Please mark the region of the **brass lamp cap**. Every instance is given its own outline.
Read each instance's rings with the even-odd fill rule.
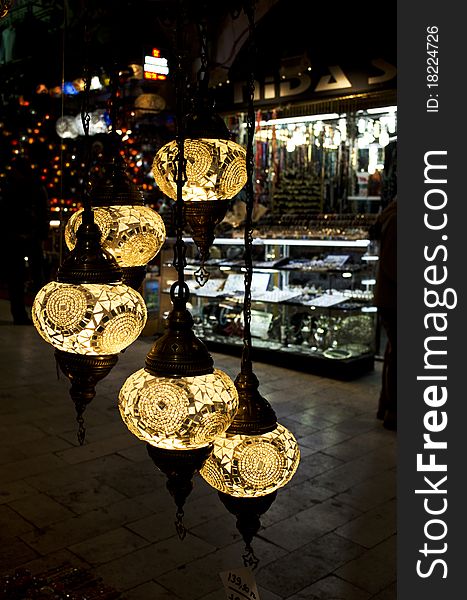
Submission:
[[[104,284],[122,282],[122,272],[115,259],[110,253],[103,249],[100,243],[101,232],[99,228],[94,222],[92,216],[90,222],[86,222],[83,215],[83,222],[79,227],[76,235],[77,239],[75,248],[71,251],[58,270],[57,275],[57,281],[61,283],[66,283],[81,284],[85,283],[92,284]]]
[[[190,139],[194,139],[203,138],[231,140],[231,135],[224,120],[221,116],[214,112],[213,102],[205,96],[201,96],[196,101],[193,111],[186,116],[185,133],[185,138]]]
[[[144,205],[144,198],[143,194],[131,180],[126,173],[124,160],[119,154],[115,154],[108,162],[104,164],[104,175],[95,182],[91,188],[90,193],[90,199],[93,207],[106,206],[139,205]]]
[[[258,391],[259,382],[254,372],[249,372],[242,372],[236,377],[235,384],[239,398],[239,406],[234,419],[227,431],[228,434],[253,435],[260,435],[276,429],[277,421],[276,415],[270,404]]]
[[[177,377],[190,377],[213,373],[213,360],[206,346],[192,331],[193,320],[191,315],[185,306],[184,302],[179,302],[175,300],[173,309],[168,317],[168,326],[166,331],[154,344],[146,357],[145,368],[152,376]]]

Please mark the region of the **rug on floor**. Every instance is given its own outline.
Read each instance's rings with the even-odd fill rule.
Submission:
[[[0,585],[0,600],[116,600],[121,598],[121,594],[103,583],[99,577],[94,576],[91,572],[66,564],[59,567],[34,575],[26,569],[16,569],[14,573],[3,576]]]

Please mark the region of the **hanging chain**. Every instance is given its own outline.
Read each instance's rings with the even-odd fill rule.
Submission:
[[[89,136],[90,116],[90,104],[89,100],[90,84],[90,73],[89,68],[86,64],[84,71],[84,77],[83,75],[84,85],[84,92],[82,104],[81,115],[81,119],[83,127],[85,138],[87,141]]]
[[[114,63],[110,78],[110,83],[111,91],[109,101],[109,114],[112,130],[112,135],[115,139],[117,127],[117,118],[118,110],[117,108],[119,92],[119,71],[118,64]]]
[[[186,76],[183,66],[183,61],[182,42],[183,38],[182,25],[182,4],[180,1],[177,13],[176,37],[177,51],[177,63],[175,83],[176,101],[177,105],[176,110],[178,159],[175,171],[175,181],[177,189],[177,196],[173,211],[176,239],[174,246],[174,253],[173,266],[176,268],[178,277],[177,286],[173,287],[171,291],[171,295],[175,293],[175,287],[178,287],[178,298],[186,298],[186,288],[184,270],[186,266],[186,256],[187,248],[183,238],[183,229],[185,220],[183,194],[183,188],[186,181],[186,164],[185,153],[184,98],[186,91]]]
[[[201,20],[198,24],[198,30],[200,41],[200,62],[201,60],[200,68],[197,75],[199,84],[207,88],[208,84],[208,58],[207,35],[207,27],[205,21]]]
[[[244,229],[245,261],[245,269],[244,284],[245,288],[243,313],[244,319],[244,327],[242,359],[242,370],[251,371],[251,290],[253,269],[252,258],[253,236],[253,226],[252,219],[254,200],[254,187],[253,183],[254,171],[254,157],[253,146],[255,127],[254,97],[255,87],[255,78],[253,69],[255,48],[254,41],[255,26],[254,21],[254,0],[247,0],[245,4],[245,11],[247,15],[249,32],[248,45],[249,63],[251,67],[247,81],[248,104],[246,128],[247,132],[246,166],[247,172],[246,195],[246,213]]]
[[[86,435],[86,429],[84,424],[85,422],[82,413],[77,415],[76,419],[78,423],[78,427],[77,438],[80,445],[80,446],[84,445],[84,443]]]
[[[76,420],[78,424],[77,439],[81,447],[84,443],[86,434],[85,422],[83,416],[87,403],[83,401],[76,397],[73,398],[75,404],[76,416]],[[73,391],[73,385],[72,388]]]
[[[197,75],[198,83],[198,102],[201,103],[207,99],[209,82],[208,65],[208,53],[207,30],[206,20],[202,19],[197,23],[200,43],[200,58],[201,64]],[[209,271],[205,267],[205,262],[209,256],[209,250],[206,252],[200,252],[200,266],[194,273],[194,278],[200,287],[204,286],[209,279],[210,275]]]
[[[83,72],[84,88],[81,110],[81,118],[85,139],[85,168],[83,176],[83,205],[84,209],[83,216],[83,220],[92,218],[92,211],[90,199],[90,184],[91,160],[91,152],[89,132],[90,124],[90,93],[91,79],[89,63],[89,45],[90,41],[87,23],[87,10],[85,10],[84,27],[84,74]]]

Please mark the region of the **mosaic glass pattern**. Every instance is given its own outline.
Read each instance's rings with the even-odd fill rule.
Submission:
[[[233,419],[238,406],[238,395],[233,382],[223,371],[216,369],[210,374],[192,377],[169,378],[152,376],[145,369],[141,369],[130,376],[125,382],[119,394],[119,407],[122,418],[129,430],[140,439],[159,448],[172,449],[192,449],[206,446],[227,429]]]
[[[233,198],[243,187],[247,181],[246,162],[246,150],[237,143],[227,140],[200,138],[202,139],[186,139],[184,150],[186,161],[186,174],[187,180],[183,188],[183,201],[193,201],[220,200]],[[153,162],[153,173],[156,182],[164,194],[175,200],[177,196],[176,175],[178,160],[178,150],[176,141],[171,141],[158,151]]]
[[[254,497],[266,495],[282,487],[288,483],[296,471],[300,460],[300,451],[295,438],[292,433],[279,423],[273,431],[257,436],[223,434],[215,440],[213,451],[200,470],[200,474],[208,484],[220,491],[236,497]]]
[[[140,294],[124,284],[86,284],[76,285],[54,282],[50,282],[39,291],[33,303],[32,312],[33,323],[40,335],[57,349],[67,352],[88,355],[100,355],[117,354],[137,339],[146,323],[147,313],[144,301]]]
[[[155,257],[163,245],[166,235],[165,225],[160,215],[151,208],[144,206],[110,206],[93,208],[95,222],[99,226],[102,235],[101,240],[103,247],[113,255],[120,267],[144,266]],[[65,240],[69,250],[73,249],[76,243],[76,233],[82,220],[82,208],[70,217],[65,228]]]

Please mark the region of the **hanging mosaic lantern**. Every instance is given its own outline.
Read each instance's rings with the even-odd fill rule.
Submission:
[[[185,139],[186,181],[183,190],[183,201],[188,202],[219,201],[233,198],[243,187],[246,182],[246,152],[244,148],[236,143],[227,139],[211,139],[204,137],[197,139]],[[177,191],[175,178],[178,158],[178,149],[175,139],[162,147],[156,155],[153,165],[153,172],[156,183],[165,194],[175,200]]]
[[[33,322],[43,339],[60,351],[86,355],[117,354],[137,339],[146,321],[146,308],[141,297],[136,291],[121,283],[107,284],[74,284],[54,281],[45,285],[37,294],[32,309]]]
[[[240,145],[230,139],[230,133],[221,117],[215,114],[207,103],[200,101],[194,112],[188,116],[184,141],[184,154],[186,179],[183,186],[182,197],[185,205],[184,215],[192,237],[199,250],[201,262],[200,270],[194,275],[202,286],[209,276],[204,265],[215,237],[215,227],[225,218],[229,205],[228,200],[234,197],[243,187],[247,181],[246,164],[246,150]],[[165,194],[174,200],[177,198],[178,143],[174,140],[165,145],[157,152],[153,164],[153,172],[156,183]]]
[[[200,474],[209,485],[218,490],[220,499],[229,511],[237,516],[237,526],[246,544],[243,559],[245,566],[257,567],[258,562],[251,546],[252,539],[260,527],[260,516],[266,512],[275,498],[277,491],[289,482],[297,470],[300,459],[300,451],[294,435],[278,422],[274,411],[269,403],[259,392],[259,381],[253,371],[252,356],[251,311],[253,264],[252,256],[253,242],[253,228],[254,186],[253,144],[255,127],[254,108],[254,72],[250,71],[247,84],[249,92],[247,122],[247,157],[246,212],[244,236],[245,248],[245,289],[243,305],[243,345],[240,372],[235,381],[239,397],[239,408],[228,430],[214,441],[213,450],[200,470]],[[249,26],[248,47],[252,52],[254,31],[254,2],[244,4]]]
[[[93,220],[93,213],[89,210],[77,233],[77,244],[58,270],[57,280],[46,284],[36,295],[31,312],[34,325],[41,336],[55,348],[55,355],[60,368],[72,383],[70,394],[75,404],[79,426],[78,437],[80,444],[84,442],[83,411],[94,396],[96,383],[111,371],[118,358],[118,353],[135,341],[143,330],[147,316],[146,306],[140,294],[122,282],[122,273],[112,256],[100,247],[100,230]]]
[[[79,131],[77,126],[75,117],[69,116],[63,116],[58,119],[56,123],[56,132],[59,137],[63,139],[76,139],[79,135]]]
[[[160,215],[149,207],[143,205],[144,201],[143,195],[126,175],[123,160],[116,152],[111,161],[105,165],[103,177],[91,187],[90,198],[94,214],[94,218],[101,232],[101,244],[116,260],[123,272],[123,281],[135,289],[139,289],[146,274],[146,265],[158,254],[164,243],[166,236],[165,225]],[[76,243],[76,234],[82,219],[83,210],[79,210],[70,217],[65,228],[65,240],[69,249],[73,249]]]
[[[205,345],[192,332],[193,319],[183,303],[173,296],[174,307],[168,318],[168,328],[164,335],[156,341],[146,358],[146,365],[127,379],[119,393],[119,407],[122,418],[129,430],[140,439],[156,447],[171,450],[186,450],[195,449],[209,445],[230,426],[238,405],[238,395],[233,382],[223,371],[213,368],[213,361]]]
[[[300,458],[299,447],[293,434],[276,420],[275,414],[268,402],[259,393],[258,388],[259,382],[252,372],[248,374],[240,374],[235,382],[239,395],[239,408],[234,420],[228,430],[214,441],[213,451],[200,471],[201,476],[213,487],[219,491],[237,497],[246,497],[250,498],[268,495],[287,484],[297,470]]]

